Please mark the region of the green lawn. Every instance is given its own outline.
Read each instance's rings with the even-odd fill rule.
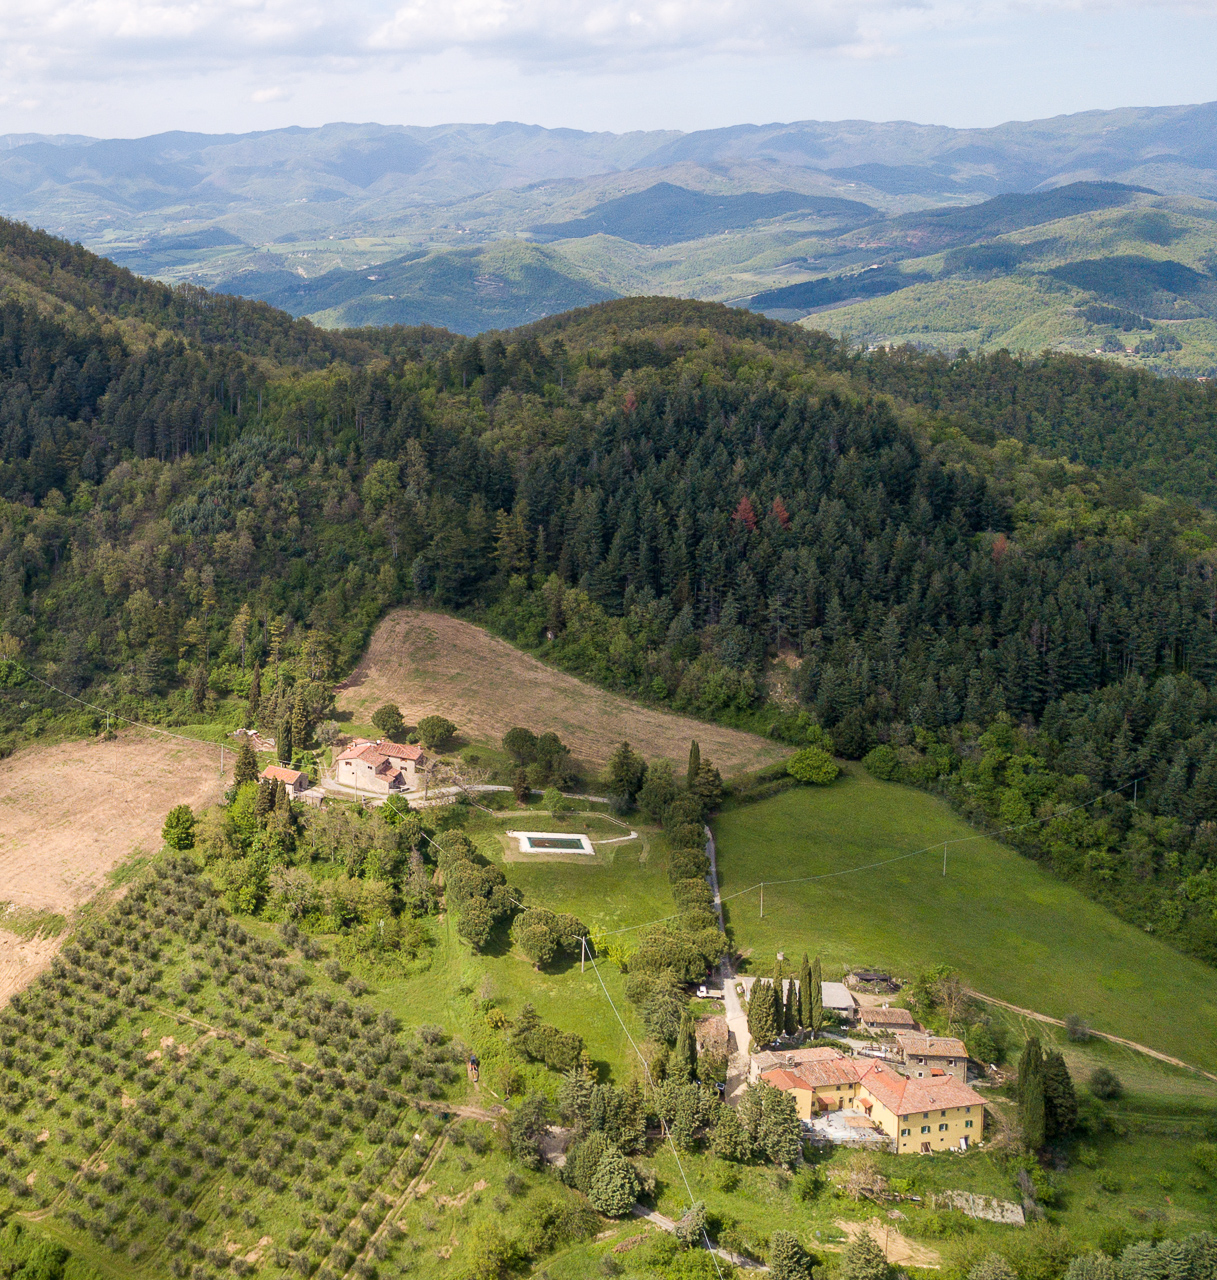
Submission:
[[[1217,972],[1177,953],[1144,932],[1126,924],[1017,853],[985,837],[950,848],[947,878],[943,878],[941,850],[876,869],[782,887],[771,882],[848,870],[968,834],[970,830],[944,803],[911,788],[878,782],[855,766],[830,788],[802,788],[722,814],[715,822],[720,885],[724,898],[766,880],[763,920],[755,890],[727,903],[727,924],[737,948],[751,954],[756,970],[768,970],[775,951],[820,953],[828,970],[860,964],[890,967],[907,976],[941,961],[956,966],[977,990],[1053,1016],[1079,1013],[1096,1029],[1121,1035],[1211,1070],[1217,1067]]]
[[[625,978],[610,961],[598,960],[599,977],[590,963],[581,971],[578,958],[565,957],[541,972],[511,946],[507,930],[501,931],[484,954],[477,954],[458,936],[455,919],[448,916],[426,922],[434,941],[428,970],[399,979],[374,981],[371,1001],[390,1010],[406,1024],[437,1023],[472,1042],[479,1033],[478,1002],[490,1000],[512,1020],[529,1001],[543,1020],[583,1037],[589,1054],[605,1076],[624,1084],[639,1065],[614,1006],[637,1044],[646,1034],[624,991]],[[613,931],[672,914],[674,908],[666,873],[667,848],[661,832],[634,822],[622,827],[595,813],[573,815],[559,820],[538,812],[489,815],[470,813],[465,829],[482,853],[498,863],[526,903],[576,915],[590,927]],[[597,848],[596,856],[573,861],[506,862],[502,834],[508,830],[587,832],[594,842],[629,834],[632,828],[639,838]],[[540,1067],[535,1083],[557,1084]]]

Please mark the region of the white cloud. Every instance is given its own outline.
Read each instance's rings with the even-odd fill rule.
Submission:
[[[757,58],[830,51],[863,56],[890,53],[903,37],[937,27],[959,29],[1013,15],[1028,16],[1057,7],[1056,0],[404,0],[81,0],[0,0],[0,69],[68,78],[84,74],[103,78],[147,65],[181,61],[198,66],[234,66],[269,57],[308,63],[411,58],[453,50],[503,58],[521,67],[568,66],[631,70],[638,62],[718,55]],[[1197,0],[1063,0],[1067,8],[1190,8]]]
[[[276,86],[259,89],[250,95],[250,101],[259,104],[278,102],[286,99],[288,95],[282,87]]]

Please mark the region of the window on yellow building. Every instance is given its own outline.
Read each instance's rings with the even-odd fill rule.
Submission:
[[[965,1120],[964,1124],[965,1128],[969,1128],[973,1127],[973,1120]]]
[[[931,1132],[931,1128],[927,1125],[923,1125],[920,1130],[922,1134],[926,1134]]]
[[[910,1136],[911,1130],[907,1128],[901,1130],[901,1136],[906,1137]]]
[[[944,1123],[940,1123],[938,1127],[939,1132],[946,1131],[949,1126]]]

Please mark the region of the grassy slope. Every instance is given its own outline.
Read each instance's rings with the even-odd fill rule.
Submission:
[[[803,322],[808,327],[883,342],[910,342],[951,351],[959,347],[1037,351],[1049,347],[1091,354],[1113,330],[1108,326],[1089,325],[1074,309],[1094,299],[1092,295],[1039,273],[1080,260],[1129,255],[1180,262],[1198,271],[1210,271],[1217,240],[1216,206],[1209,201],[1146,199],[1144,208],[1122,208],[1064,218],[996,238],[985,243],[1017,245],[1027,254],[1017,271],[992,277],[948,276],[882,297],[812,316]],[[1217,322],[1212,317],[1171,322],[1165,329],[1184,344],[1182,350],[1145,358],[1114,357],[1169,372],[1205,370],[1217,361]],[[937,254],[904,262],[904,270],[940,274],[947,255]],[[1115,334],[1129,348],[1150,335],[1140,332]]]
[[[1209,1069],[1217,1067],[1217,973],[1124,923],[1008,848],[983,837],[951,851],[945,880],[938,851],[872,871],[767,889],[762,920],[755,891],[727,905],[728,923],[737,946],[752,953],[757,970],[765,970],[777,948],[794,955],[819,952],[828,967],[865,963],[892,967],[905,975],[942,961],[956,965],[975,989],[1053,1016],[1081,1013],[1097,1029],[1117,1033]],[[790,791],[766,802],[722,814],[715,824],[721,890],[725,897],[758,883],[846,870],[971,833],[944,803],[913,789],[877,782],[856,767],[831,789]]]

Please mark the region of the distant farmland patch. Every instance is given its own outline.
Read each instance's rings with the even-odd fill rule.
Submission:
[[[683,766],[692,738],[698,739],[703,760],[712,760],[725,775],[758,768],[782,758],[790,749],[756,735],[716,726],[634,703],[546,665],[472,624],[435,613],[402,608],[389,615],[375,632],[365,657],[337,695],[337,705],[362,723],[384,702],[396,702],[409,725],[429,714],[443,714],[456,723],[464,736],[497,744],[507,730],[519,724],[536,732],[555,731],[582,763],[602,766],[617,743],[625,739],[648,759],[667,758]]]

